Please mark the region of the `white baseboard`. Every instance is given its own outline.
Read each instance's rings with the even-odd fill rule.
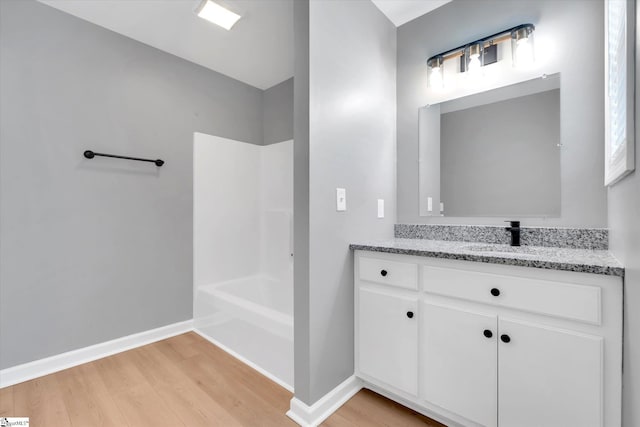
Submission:
[[[134,334],[53,356],[0,370],[0,388],[6,387],[76,366],[154,342],[193,330],[193,320],[187,320],[158,328]]]
[[[331,415],[348,400],[363,388],[363,382],[354,375],[347,379],[311,406],[306,405],[305,403],[294,397],[291,401],[290,408],[286,415],[302,427],[316,427]]]
[[[294,393],[294,389],[292,385],[288,384],[282,380],[275,376],[249,360],[245,358],[238,353],[232,350],[218,341],[212,338],[203,332],[196,328],[194,328],[193,331],[205,339],[229,354],[244,363],[287,390],[292,393]]]

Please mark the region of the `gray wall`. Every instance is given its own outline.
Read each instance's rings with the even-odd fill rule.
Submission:
[[[634,427],[640,425],[640,220],[640,173],[637,171],[609,189],[609,208],[610,248],[614,255],[625,265],[624,325],[624,364],[623,387],[623,427]],[[640,141],[640,132],[636,132],[636,141]],[[636,168],[638,168],[638,157],[636,153]],[[640,101],[640,97],[636,97],[636,104]],[[640,118],[636,113],[636,124]]]
[[[563,147],[561,166],[561,217],[556,219],[526,219],[526,225],[548,225],[594,227],[607,227],[606,192],[602,185],[603,165],[602,141],[604,132],[603,115],[603,70],[604,44],[603,37],[604,7],[601,1],[563,0],[488,0],[484,1],[454,0],[454,1],[398,28],[397,82],[398,200],[398,223],[458,223],[499,224],[505,218],[419,217],[418,132],[418,108],[426,104],[426,59],[433,55],[487,35],[522,23],[531,22],[535,24],[538,38],[545,36],[551,40],[559,57],[562,83],[561,92],[561,132]],[[575,49],[578,45],[589,46],[589,55],[579,55]],[[576,27],[589,30],[575,31]]]
[[[635,83],[636,105],[635,114],[636,168],[635,172],[610,188],[608,194],[610,241],[611,252],[625,265],[624,326],[624,363],[623,386],[623,427],[631,427],[640,426],[640,219],[640,151],[640,30],[640,8],[636,0],[636,30]]]
[[[449,216],[560,216],[560,151],[558,147],[560,132],[560,94],[558,89],[552,90],[449,112],[441,114],[440,140],[434,143],[440,143],[441,199],[444,203],[444,215]]]
[[[395,91],[396,27],[368,0],[356,1],[311,1],[309,16],[309,106],[309,271],[307,280],[298,281],[300,272],[296,271],[296,305],[301,302],[309,308],[305,314],[296,306],[295,379],[296,397],[310,405],[354,373],[353,257],[348,243],[358,240],[392,237],[395,220]],[[347,212],[336,212],[335,187],[346,188]],[[378,198],[385,199],[387,216],[383,219],[376,219]],[[305,315],[306,331],[299,331],[300,314]],[[302,342],[297,341],[305,332],[308,337]],[[296,247],[296,270],[299,266]],[[308,290],[299,290],[303,286],[308,286]],[[300,142],[296,133],[295,144]]]
[[[267,145],[293,139],[293,122],[294,86],[293,77],[264,91],[263,96],[263,144]]]
[[[262,91],[35,2],[2,0],[0,4],[0,193],[2,197],[0,205],[0,367],[3,368],[186,319],[192,318],[192,145],[194,131],[262,144]],[[155,165],[106,159],[85,160],[81,155],[85,149],[164,159],[167,164],[158,170]]]
[[[294,5],[294,381],[295,397],[310,404],[310,371],[311,367],[310,352],[310,309],[309,242],[309,184],[310,180],[309,171],[309,65],[309,0],[295,0]]]

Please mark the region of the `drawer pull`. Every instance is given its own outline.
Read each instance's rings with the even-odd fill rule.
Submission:
[[[493,334],[491,330],[485,329],[483,333],[486,338],[492,338]]]
[[[509,343],[511,340],[509,336],[509,335],[504,334],[500,336],[501,340],[501,341],[505,343]]]
[[[404,262],[375,258],[368,258],[364,256],[360,256],[356,280],[371,282],[389,286],[414,290],[418,291],[418,263]],[[404,314],[403,310],[400,315]]]
[[[410,317],[410,319],[414,317],[414,313],[412,311],[408,311],[406,314],[409,319]]]
[[[490,292],[491,294],[492,295],[496,297],[500,295],[500,290],[497,288],[492,288]]]

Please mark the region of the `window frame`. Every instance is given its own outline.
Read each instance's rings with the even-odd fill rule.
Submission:
[[[635,65],[635,0],[605,0],[605,59],[605,157],[605,176],[604,182],[605,186],[611,186],[619,181],[635,169],[634,113]],[[622,34],[624,46],[621,52],[613,53],[617,62],[624,61],[619,72],[625,73],[626,87],[621,101],[626,107],[626,116],[622,117],[625,137],[619,149],[614,151],[612,146],[613,142],[611,136],[611,125],[615,112],[611,107],[610,88],[611,83],[609,45],[610,39],[616,34]],[[617,28],[609,28],[609,6],[613,3],[623,3],[625,16],[622,20],[626,28],[622,32]]]

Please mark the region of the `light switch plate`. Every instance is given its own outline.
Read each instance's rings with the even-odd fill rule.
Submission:
[[[377,202],[377,217],[380,218],[384,218],[384,199],[378,199]]]
[[[336,210],[339,211],[346,211],[346,189],[342,188],[336,188]]]

